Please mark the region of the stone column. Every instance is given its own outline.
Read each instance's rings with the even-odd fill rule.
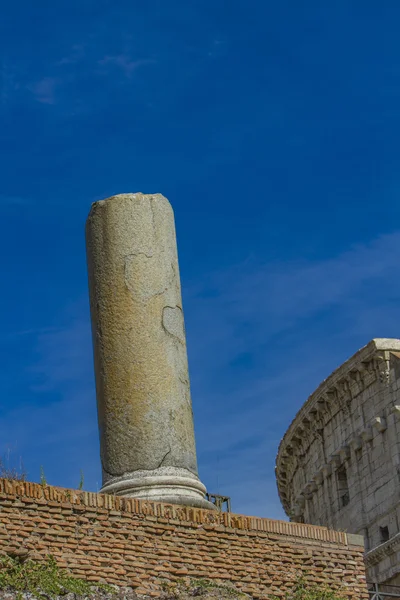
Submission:
[[[215,507],[203,498],[206,490],[198,477],[183,314],[173,211],[167,199],[158,194],[148,195],[137,193],[117,195],[93,204],[86,224],[86,236],[94,355],[103,483],[102,492],[207,508]]]

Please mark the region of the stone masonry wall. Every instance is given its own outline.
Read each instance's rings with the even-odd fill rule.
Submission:
[[[283,596],[301,573],[311,582],[336,588],[342,587],[345,596],[354,599],[368,598],[365,583],[362,538],[322,527],[224,513],[59,488],[26,482],[12,482],[0,479],[0,553],[29,556],[38,561],[51,553],[61,566],[69,569],[76,576],[95,582],[103,581],[114,584],[131,586],[139,593],[148,593],[155,597],[160,594],[162,581],[175,581],[186,577],[207,579],[230,584],[256,598],[267,598],[272,595]]]
[[[306,401],[289,427],[281,443],[277,459],[277,481],[281,499],[287,513],[293,520],[325,526],[363,535],[368,553],[366,562],[368,581],[381,583],[400,575],[400,487],[400,339],[374,339],[333,372]]]

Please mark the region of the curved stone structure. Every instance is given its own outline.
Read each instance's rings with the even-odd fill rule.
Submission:
[[[208,508],[215,507],[203,498],[206,490],[198,477],[183,314],[173,211],[167,199],[160,195],[144,195],[139,193],[118,195],[93,204],[87,222],[86,233],[92,325],[103,481],[103,492]]]
[[[292,520],[333,528],[364,535],[367,550],[366,559],[369,580],[400,585],[400,339],[374,339],[329,376],[308,399],[299,411],[281,441],[276,462],[276,474],[279,494],[286,512]]]

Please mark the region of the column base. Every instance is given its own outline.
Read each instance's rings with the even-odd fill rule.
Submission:
[[[195,475],[186,469],[173,467],[161,467],[154,470],[144,470],[127,473],[122,476],[114,477],[107,475],[100,493],[112,494],[153,501],[183,505],[210,510],[216,510],[215,505],[205,499],[206,488]]]

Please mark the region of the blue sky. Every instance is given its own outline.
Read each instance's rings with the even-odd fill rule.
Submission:
[[[200,474],[210,491],[231,495],[234,511],[280,519],[283,515],[276,491],[273,468],[277,447],[286,427],[308,394],[341,362],[374,337],[400,337],[400,45],[398,35],[400,4],[394,0],[348,2],[236,0],[145,0],[18,1],[4,7],[0,27],[1,270],[3,279],[0,316],[0,453],[7,453],[16,464],[21,456],[32,480],[38,480],[42,464],[49,484],[77,487],[83,469],[86,489],[95,490],[101,485],[85,262],[84,225],[91,202],[121,192],[162,192],[173,204],[176,218]]]

